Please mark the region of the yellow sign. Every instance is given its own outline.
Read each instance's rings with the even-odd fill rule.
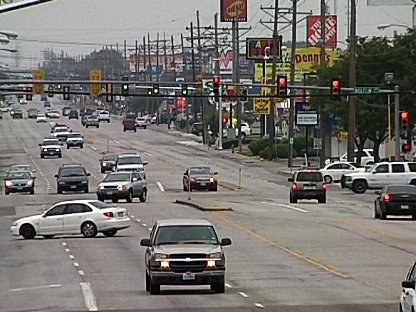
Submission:
[[[196,86],[196,94],[198,95],[202,95],[203,91],[203,76],[201,75],[197,75],[196,78],[197,85]]]
[[[91,95],[95,95],[97,96],[101,95],[102,88],[101,83],[90,83],[89,86],[89,91]],[[102,78],[101,69],[91,69],[90,72],[90,81],[101,81]]]
[[[32,72],[32,76],[33,80],[45,80],[45,71],[43,70],[33,70]],[[33,84],[33,93],[36,94],[43,94],[44,92],[44,84],[42,83],[35,83],[37,84]]]
[[[308,48],[297,48],[295,58],[295,81],[303,81],[304,75],[313,71],[315,66],[320,64],[320,48],[316,47],[310,47]],[[285,61],[276,64],[276,75],[286,75],[290,78],[290,59],[285,57]],[[326,49],[326,61],[329,66],[332,66],[337,58],[336,53],[333,49]],[[262,81],[263,73],[263,68],[264,62],[259,62],[255,64],[255,81]],[[270,81],[271,80],[272,74],[272,60],[269,60],[266,64],[266,75]],[[288,49],[287,55],[290,55],[290,49]]]
[[[253,109],[255,114],[270,114],[271,108],[270,110],[271,105],[271,102],[269,98],[254,98]]]

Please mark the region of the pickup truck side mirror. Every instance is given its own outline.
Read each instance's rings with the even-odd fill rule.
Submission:
[[[143,165],[147,165],[148,163],[148,161],[143,161]]]
[[[293,178],[289,177],[291,178],[288,178],[289,183],[290,182],[293,182]]]
[[[218,175],[218,172],[215,172],[212,174],[217,175]]]
[[[40,143],[37,145],[42,146],[42,144]]]
[[[146,238],[145,239],[141,239],[140,244],[141,246],[150,247],[151,245],[150,239]]]
[[[53,176],[56,178],[58,178],[58,175],[56,174]]]
[[[221,246],[228,246],[232,244],[230,243],[232,243],[230,238],[225,238],[221,239]]]

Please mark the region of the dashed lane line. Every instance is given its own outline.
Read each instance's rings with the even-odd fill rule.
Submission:
[[[159,188],[159,189],[161,192],[165,192],[165,190],[161,182],[157,181],[156,183]]]
[[[95,297],[89,282],[81,282],[80,285],[84,296],[84,300],[88,311],[98,311],[98,310]]]
[[[25,291],[41,289],[54,288],[58,288],[63,286],[60,284],[50,284],[52,285],[48,285],[36,286],[32,287],[20,288],[10,289],[9,292],[14,292]]]

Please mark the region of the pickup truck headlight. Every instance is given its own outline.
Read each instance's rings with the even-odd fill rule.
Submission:
[[[107,166],[107,163],[105,162],[104,161],[102,165],[104,166]]]
[[[43,152],[47,152],[47,149],[45,148],[43,148]]]
[[[104,190],[104,186],[103,185],[99,185],[98,189],[100,190]]]
[[[207,264],[207,269],[211,269],[222,268],[225,266],[225,260],[223,254],[220,252],[215,253],[209,254]]]
[[[85,184],[89,182],[85,180],[86,181],[81,181],[82,184]]]
[[[27,183],[28,186],[31,186],[33,184],[33,180],[29,180]]]
[[[58,148],[56,148],[56,151],[59,152],[61,150]]]
[[[9,187],[13,185],[14,184],[10,181],[6,181],[5,184],[8,188]]]

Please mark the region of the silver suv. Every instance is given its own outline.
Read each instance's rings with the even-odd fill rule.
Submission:
[[[231,245],[231,241],[228,237],[219,240],[213,225],[210,221],[203,219],[167,219],[163,220],[158,220],[153,227],[149,238],[142,239],[139,245],[147,247],[145,254],[146,278],[146,290],[152,294],[160,293],[160,285],[210,285],[212,291],[219,293],[224,293],[225,289],[225,257],[222,246]]]

